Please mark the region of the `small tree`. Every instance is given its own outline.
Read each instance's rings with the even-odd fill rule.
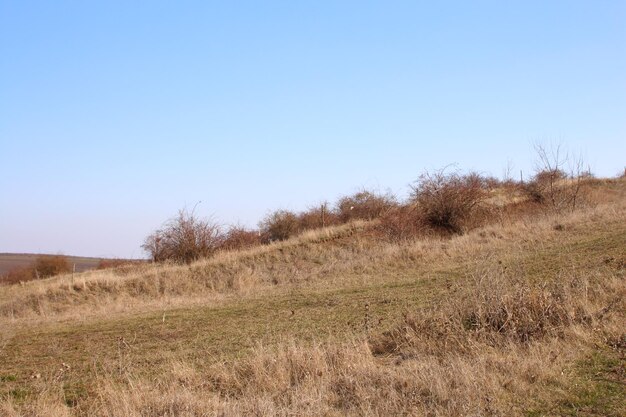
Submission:
[[[535,165],[535,176],[526,186],[526,192],[533,201],[543,204],[557,212],[567,209],[574,210],[580,201],[583,177],[590,175],[589,169],[585,172],[582,157],[575,157],[562,149],[560,145],[549,149],[537,143],[534,147],[537,157]]]
[[[164,226],[147,237],[142,247],[151,257],[153,261],[158,262],[168,260],[187,263],[210,256],[219,248],[223,240],[223,235],[219,225],[209,220],[197,218],[193,213],[184,209],[179,211],[178,216],[167,221]]]

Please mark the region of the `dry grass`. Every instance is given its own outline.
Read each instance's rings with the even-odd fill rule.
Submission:
[[[190,265],[145,265],[79,274],[74,283],[68,275],[6,288],[0,298],[0,414],[10,416],[84,415],[123,416],[302,415],[406,415],[443,416],[580,415],[617,416],[626,413],[624,382],[626,263],[626,204],[623,181],[599,182],[591,195],[596,203],[574,213],[560,214],[527,211],[499,216],[494,223],[451,238],[433,236],[398,242],[377,240],[373,223],[357,223],[308,232],[294,239],[239,251],[228,251]]]
[[[523,277],[510,277],[500,271],[484,271],[468,278],[448,303],[422,310],[416,317],[406,317],[393,332],[340,342],[304,343],[293,340],[270,347],[256,347],[241,359],[215,362],[204,370],[175,358],[169,358],[160,375],[149,379],[143,375],[139,364],[128,361],[124,351],[132,347],[124,342],[119,343],[119,364],[101,370],[94,384],[92,401],[85,401],[63,385],[65,369],[61,368],[46,384],[45,400],[34,401],[23,407],[10,401],[3,403],[7,415],[43,415],[53,408],[67,414],[120,416],[291,415],[421,415],[446,416],[484,415],[497,416],[521,415],[530,407],[538,407],[562,397],[569,400],[568,393],[560,390],[578,380],[575,363],[598,341],[624,337],[620,324],[625,318],[623,300],[626,290],[623,277],[596,277],[590,280],[576,276],[568,277],[564,287],[529,286]],[[606,415],[618,415],[625,410],[618,397],[601,410]],[[494,293],[478,293],[472,290],[487,290],[486,283],[496,280]],[[520,290],[536,295],[521,300],[517,297]],[[502,321],[501,312],[506,312],[510,319]],[[71,404],[72,408],[63,409],[62,404]]]

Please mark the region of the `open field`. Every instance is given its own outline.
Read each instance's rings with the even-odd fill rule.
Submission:
[[[626,181],[614,180],[594,184],[591,204],[569,214],[549,213],[503,217],[463,235],[449,238],[427,237],[394,243],[371,236],[371,223],[361,222],[310,232],[287,241],[235,252],[224,252],[190,265],[150,264],[50,278],[2,288],[0,295],[0,414],[10,416],[87,415],[124,416],[287,415],[517,415],[626,416]]]
[[[5,253],[0,253],[0,275],[15,269],[32,266],[39,254],[27,254]],[[92,269],[95,269],[103,258],[67,256],[68,261],[71,265],[75,265],[77,273]]]
[[[133,260],[87,257],[70,256],[60,255],[36,254],[0,253],[0,285],[6,285],[15,284],[41,278],[33,270],[41,267],[44,271],[52,265],[56,268],[63,267],[65,271],[74,271],[78,273],[96,269],[110,268],[120,266],[124,264],[142,263],[146,260]],[[61,263],[55,263],[54,259],[62,259]],[[38,260],[43,263],[36,267]],[[52,272],[53,275],[59,272]]]

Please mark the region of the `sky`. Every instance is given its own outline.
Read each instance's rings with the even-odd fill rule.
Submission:
[[[366,188],[404,195],[421,172],[455,164],[459,168],[501,177],[507,166],[529,177],[533,168],[533,143],[559,144],[582,156],[597,176],[616,176],[626,163],[626,1],[251,1],[0,1],[0,252],[62,253],[72,255],[139,258],[145,256],[140,247],[145,237],[181,208],[196,206],[196,213],[225,225],[236,223],[253,228],[267,213],[278,208],[297,210]]]

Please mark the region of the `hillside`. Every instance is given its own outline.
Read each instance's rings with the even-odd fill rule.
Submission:
[[[626,180],[594,181],[588,205],[567,213],[533,213],[501,218],[458,237],[426,236],[406,241],[381,240],[370,232],[375,222],[360,222],[308,232],[296,238],[246,250],[225,252],[190,265],[149,264],[56,277],[2,288],[0,295],[0,411],[5,415],[201,416],[206,415],[521,415],[626,416],[626,304]]]

